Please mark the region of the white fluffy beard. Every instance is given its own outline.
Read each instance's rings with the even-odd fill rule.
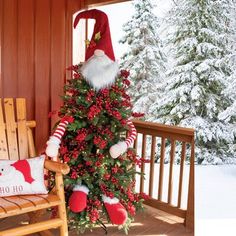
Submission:
[[[85,62],[81,68],[81,72],[87,82],[97,91],[103,88],[109,87],[109,86],[115,82],[115,79],[119,69],[118,63],[113,61],[108,57],[106,55],[100,56],[93,55],[89,60]]]

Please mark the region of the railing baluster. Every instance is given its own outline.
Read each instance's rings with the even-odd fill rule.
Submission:
[[[187,228],[194,229],[194,175],[195,169],[194,165],[195,159],[195,154],[194,149],[195,151],[194,141],[194,137],[192,138],[191,147],[190,164],[189,177],[188,194],[188,200],[187,209],[186,213],[185,224]]]
[[[155,156],[156,141],[156,137],[154,136],[152,136],[151,154],[150,165],[150,171],[149,186],[149,196],[152,197],[153,192],[153,188],[154,172]]]
[[[159,183],[158,196],[158,200],[162,200],[163,184],[164,169],[164,165],[165,151],[165,146],[166,140],[163,136],[161,140],[161,145],[160,160],[160,164],[159,179]]]
[[[137,153],[138,141],[138,133],[134,142],[134,145],[133,146]]]
[[[179,183],[178,198],[178,205],[177,205],[180,209],[181,205],[182,195],[183,177],[184,167],[186,155],[186,142],[183,142],[182,144],[181,159],[180,168]]]
[[[175,151],[175,140],[171,140],[171,145],[170,158],[170,162],[169,177],[168,192],[168,204],[171,204],[172,200],[173,184],[173,167],[174,163]]]
[[[143,175],[145,171],[145,164],[143,161],[141,165],[141,169],[140,184],[140,191],[141,193],[144,192],[144,177]],[[145,159],[146,157],[146,134],[143,134],[142,141],[142,153],[141,157]]]

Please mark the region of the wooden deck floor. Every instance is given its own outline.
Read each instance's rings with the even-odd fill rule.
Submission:
[[[187,229],[183,226],[183,221],[181,218],[173,216],[167,213],[148,207],[146,207],[145,211],[136,215],[135,221],[132,225],[129,232],[129,236],[143,235],[144,236],[192,236],[195,234]],[[0,228],[1,230],[9,228],[13,225],[20,224],[27,221],[27,216],[26,215],[22,216],[18,216],[13,218],[5,219],[0,221]],[[116,226],[108,225],[107,224],[108,236],[118,236],[125,235],[124,231],[119,231]],[[103,230],[100,228],[96,228],[91,232],[87,232],[82,235],[86,236],[94,236],[105,235]],[[69,236],[74,236],[79,235],[75,232],[70,232]],[[60,236],[56,229],[52,234],[56,236]],[[33,236],[39,235],[37,234],[32,235]]]

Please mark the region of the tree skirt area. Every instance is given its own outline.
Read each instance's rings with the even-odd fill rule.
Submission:
[[[205,166],[195,166],[195,227],[195,236],[206,236],[210,235],[219,236],[225,235],[230,236],[236,235],[236,165],[222,165],[216,166],[209,165]]]

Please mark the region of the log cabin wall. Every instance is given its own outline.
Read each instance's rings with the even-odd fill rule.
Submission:
[[[71,46],[72,32],[72,17],[73,13],[78,11],[85,6],[85,2],[77,0],[0,0],[0,97],[25,97],[27,100],[27,113],[28,119],[35,119],[37,123],[37,127],[35,132],[36,138],[36,147],[39,152],[45,147],[45,143],[50,133],[51,128],[57,118],[50,120],[47,115],[51,111],[57,110],[62,103],[59,95],[63,94],[63,87],[65,79],[65,68],[71,65],[71,54],[72,50]]]

